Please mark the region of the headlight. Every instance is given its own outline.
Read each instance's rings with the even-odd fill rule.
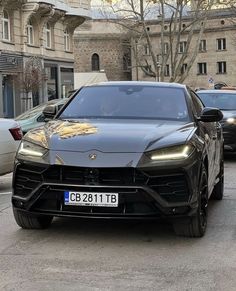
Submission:
[[[181,145],[179,146],[175,146],[154,151],[146,153],[151,160],[154,161],[175,160],[182,160],[187,158],[193,153],[194,149],[195,148],[191,145]]]
[[[226,120],[227,123],[232,124],[236,124],[236,119],[232,117],[228,118]]]
[[[44,156],[48,150],[45,148],[30,142],[26,141],[22,141],[19,148],[18,153],[18,155],[24,156],[24,158],[27,157],[33,157],[40,158]]]

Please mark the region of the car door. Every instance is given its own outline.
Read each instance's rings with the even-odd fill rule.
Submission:
[[[218,162],[218,154],[219,148],[217,148],[218,144],[217,129],[217,122],[204,122],[198,121],[202,124],[199,128],[200,132],[200,136],[204,139],[206,146],[208,157],[208,182],[209,190],[210,192],[213,188],[215,182],[216,172],[218,173],[219,169],[216,169],[216,165]],[[204,105],[203,104],[197,95],[192,91],[190,91],[191,97],[192,97],[193,107],[194,113],[196,117],[200,116],[203,109],[204,109]]]

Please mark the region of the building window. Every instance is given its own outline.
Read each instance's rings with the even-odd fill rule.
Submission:
[[[64,32],[64,47],[65,51],[70,51],[70,36],[68,31],[67,28]]]
[[[52,29],[49,23],[47,23],[46,26],[46,46],[47,48],[51,48],[52,46]]]
[[[144,54],[146,55],[150,55],[150,49],[148,44],[147,44],[145,45],[144,46]]]
[[[184,63],[181,68],[181,75],[182,75],[186,72],[187,68],[187,64],[185,63]]]
[[[207,74],[207,63],[199,63],[197,64],[198,68],[198,75],[203,75]]]
[[[27,26],[27,43],[31,45],[35,44],[34,43],[34,30],[33,26],[32,21],[29,21],[28,25]]]
[[[131,53],[129,51],[128,53],[124,53],[123,58],[123,70],[126,71],[130,71],[131,69],[131,56],[130,58]]]
[[[164,45],[164,54],[168,54],[169,50],[169,43],[165,42]]]
[[[100,66],[99,55],[95,53],[95,54],[92,55],[92,71],[98,71],[100,70]]]
[[[169,64],[166,64],[164,72],[164,76],[168,77],[169,75],[170,77],[170,68]]]
[[[10,18],[8,13],[5,9],[3,12],[3,21],[2,19],[3,23],[2,21],[3,29],[3,40],[9,41],[11,40],[10,29]]]
[[[183,41],[179,43],[179,53],[184,53],[186,51],[187,43],[186,41]]]
[[[206,52],[206,40],[201,40],[199,46],[199,52]]]
[[[220,62],[217,62],[217,74],[225,74],[227,72],[226,67],[226,62],[224,61]]]
[[[226,39],[225,38],[221,38],[216,40],[217,42],[217,50],[226,50]]]

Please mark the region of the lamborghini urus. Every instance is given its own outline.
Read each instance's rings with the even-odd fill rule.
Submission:
[[[50,111],[44,110],[46,117],[51,119],[48,123],[27,133],[23,138],[16,157],[14,174],[12,204],[15,220],[21,228],[36,229],[49,227],[54,216],[68,217],[130,219],[151,219],[163,217],[171,221],[177,235],[200,237],[204,235],[207,224],[207,207],[210,196],[218,200],[222,200],[224,178],[222,129],[219,122],[222,118],[221,110],[214,108],[204,107],[198,96],[185,85],[155,82],[107,82],[84,87],[79,90],[54,117]]]

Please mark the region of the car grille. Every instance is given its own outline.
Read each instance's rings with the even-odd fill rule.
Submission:
[[[42,175],[45,170],[45,167],[36,166],[30,165],[22,165],[18,166],[15,173],[14,194],[19,196],[22,197],[26,197],[30,195],[42,182]]]
[[[188,201],[189,195],[187,182],[185,176],[186,175],[181,174],[177,175],[167,176],[151,177],[148,182],[148,186],[155,191],[155,192],[160,193],[161,197],[168,202],[181,202]]]
[[[32,195],[40,197],[37,203],[37,208],[48,208],[50,203],[55,210],[61,209],[64,191],[72,189],[78,191],[80,190],[87,191],[107,192],[108,188],[110,192],[119,193],[120,200],[119,207],[112,210],[112,211],[121,213],[126,212],[145,211],[149,211],[153,212],[153,206],[156,202],[152,195],[157,195],[169,203],[189,202],[190,194],[186,178],[184,174],[160,175],[160,173],[144,172],[134,168],[89,168],[81,167],[59,166],[55,165],[51,166],[34,166],[25,164],[21,164],[17,166],[15,174],[14,195],[26,198]],[[76,207],[77,211],[82,210],[86,212],[107,212],[111,211],[110,207]],[[73,210],[73,206],[63,206],[63,210],[66,211],[69,209]]]

